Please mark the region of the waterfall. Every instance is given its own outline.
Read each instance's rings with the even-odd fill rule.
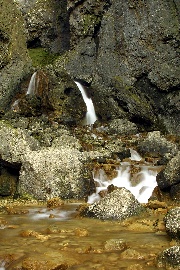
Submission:
[[[37,72],[34,72],[32,76],[31,77],[28,87],[28,89],[26,95],[31,95],[35,94],[36,86],[36,78]]]
[[[88,203],[93,203],[100,200],[101,197],[98,193],[103,190],[107,190],[108,186],[112,184],[115,186],[120,187],[124,187],[130,191],[140,203],[147,203],[154,189],[157,185],[156,179],[157,173],[156,169],[151,167],[153,166],[148,164],[139,165],[136,166],[139,167],[140,171],[139,172],[134,174],[133,177],[133,182],[131,178],[132,176],[130,171],[131,167],[130,163],[126,162],[121,162],[120,166],[117,169],[117,177],[111,180],[108,180],[106,175],[103,169],[99,169],[98,172],[92,174],[97,187],[96,188],[96,193],[94,193],[88,197]],[[136,160],[134,161],[140,160],[140,156],[135,150],[131,150],[131,160]]]
[[[97,119],[97,118],[94,107],[93,103],[91,98],[88,97],[83,87],[79,82],[75,81],[75,82],[79,89],[82,95],[82,96],[87,108],[86,118],[85,119],[85,123],[86,125],[90,125],[94,124],[94,123]]]

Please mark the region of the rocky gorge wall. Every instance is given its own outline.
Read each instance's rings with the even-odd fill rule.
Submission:
[[[69,80],[79,79],[90,87],[89,92],[93,100],[98,117],[100,121],[106,121],[118,118],[124,118],[136,123],[142,131],[158,129],[170,133],[179,134],[179,52],[178,48],[179,40],[179,9],[177,1],[172,0],[168,1],[141,1],[114,1],[109,0],[103,1],[58,1],[54,0],[40,1],[23,1],[17,0],[13,2],[3,0],[1,6],[13,6],[12,11],[18,14],[18,21],[12,23],[17,26],[18,30],[9,31],[12,26],[11,21],[1,20],[5,26],[1,26],[2,46],[1,54],[3,68],[1,78],[2,82],[0,92],[2,96],[1,107],[8,109],[7,104],[12,102],[15,95],[21,88],[20,84],[22,80],[27,81],[26,73],[32,74],[32,69],[27,68],[32,64],[27,55],[27,46],[32,60],[44,57],[43,52],[39,53],[40,48],[52,53],[45,64],[51,63],[50,59],[56,52],[56,62],[47,68],[47,79],[53,81],[48,91],[51,100],[64,100],[65,105],[61,106],[58,115],[62,115],[62,106],[64,111],[64,115],[76,122],[84,115],[84,107],[82,114],[80,112],[73,114],[74,107],[73,102],[65,101],[70,99],[63,92],[57,93],[55,85],[61,85],[66,72],[70,75]],[[11,51],[15,54],[13,59],[16,59],[16,69],[11,77],[7,79],[12,68],[7,65],[12,58]],[[78,101],[76,92],[69,89],[77,89],[75,85],[73,87],[63,86],[65,93],[71,94],[71,98]],[[58,105],[53,103],[52,110],[58,111]],[[14,35],[18,36],[18,43],[13,39]],[[6,36],[10,36],[12,47]],[[83,107],[81,97],[79,107]],[[36,64],[35,69],[42,67]],[[13,85],[9,90],[10,81]],[[63,76],[62,69],[66,70]],[[5,15],[4,9],[1,16]],[[9,12],[14,18],[16,16]],[[61,74],[57,76],[51,74]],[[7,30],[2,29],[6,26]]]
[[[105,160],[104,156],[108,158],[115,158],[128,151],[129,142],[124,145],[118,136],[126,136],[143,132],[158,130],[166,135],[173,135],[170,140],[178,144],[179,126],[179,60],[178,56],[179,28],[179,11],[177,1],[141,1],[110,0],[102,1],[88,0],[64,1],[48,0],[44,1],[38,0],[17,1],[1,0],[0,41],[0,103],[2,127],[1,137],[3,142],[13,128],[13,137],[21,138],[16,128],[22,129],[21,135],[27,134],[41,144],[33,153],[25,148],[26,155],[22,153],[20,160],[18,152],[15,161],[11,159],[17,147],[14,143],[10,152],[7,144],[3,145],[0,154],[1,163],[0,168],[5,169],[5,178],[9,177],[9,167],[12,172],[15,166],[15,182],[21,180],[21,187],[22,193],[27,189],[31,179],[36,179],[39,168],[31,169],[34,165],[33,158],[39,160],[43,159],[44,163],[40,161],[36,162],[42,165],[39,183],[43,185],[48,181],[53,182],[54,175],[58,175],[58,183],[62,183],[64,175],[67,184],[69,175],[67,170],[59,172],[57,160],[65,159],[72,172],[74,168],[66,155],[60,156],[65,150],[52,145],[57,135],[65,144],[63,130],[71,129],[67,141],[71,146],[68,153],[78,157],[75,168],[77,179],[74,175],[72,182],[84,189],[80,179],[84,179],[83,171],[87,169],[85,163],[91,164],[87,175],[90,175],[94,159],[88,156],[98,156],[96,150],[100,148],[99,158]],[[99,132],[97,127],[103,124],[107,127],[98,138],[91,137],[90,131],[82,128],[81,123],[86,113],[86,107],[74,80],[80,81],[86,88],[88,95],[92,98],[99,121],[95,124],[95,133]],[[180,156],[163,146],[162,154],[157,144],[153,142],[150,150],[141,153],[154,157],[159,157],[164,166],[169,162],[175,175],[179,168],[177,164]],[[26,95],[31,75],[36,71],[36,90],[34,95]],[[51,163],[46,167],[45,156],[53,158],[53,151],[56,152],[54,174],[48,178]],[[167,184],[168,191],[174,189],[177,195],[179,188],[179,179]],[[49,197],[47,190],[39,194],[34,190],[28,190],[39,198]],[[164,190],[164,179],[169,177],[166,171],[159,176],[159,182]],[[77,149],[74,145],[74,135],[81,146]],[[83,197],[89,193],[85,189],[82,194],[78,191]],[[137,149],[138,141],[137,137],[133,146]],[[169,159],[177,156],[172,164]],[[52,134],[55,126],[58,131]],[[70,192],[71,195],[76,197],[75,192]],[[160,133],[157,142],[162,137]],[[72,196],[66,194],[62,197]],[[123,145],[123,150],[118,148]],[[42,184],[40,178],[44,179]],[[43,132],[47,133],[42,137]],[[31,170],[30,174],[27,168]]]

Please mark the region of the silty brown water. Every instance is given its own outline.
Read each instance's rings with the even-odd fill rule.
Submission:
[[[26,270],[35,269],[33,270],[60,269],[78,270],[91,269],[105,270],[130,269],[144,269],[151,270],[156,269],[156,256],[163,250],[170,246],[170,238],[166,235],[163,223],[163,219],[166,209],[149,210],[143,216],[131,218],[121,222],[115,221],[104,221],[76,216],[77,214],[77,204],[66,204],[52,211],[44,206],[10,206],[1,208],[0,219],[0,237],[1,241],[0,250],[0,269],[21,269]]]

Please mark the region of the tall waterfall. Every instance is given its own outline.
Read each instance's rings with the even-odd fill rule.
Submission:
[[[34,72],[32,76],[31,77],[28,88],[26,95],[31,95],[35,94],[36,84],[36,78],[37,72]]]
[[[97,118],[94,107],[93,103],[91,98],[88,97],[83,87],[79,82],[75,81],[75,82],[79,89],[82,95],[84,101],[86,105],[87,109],[86,117],[85,122],[86,125],[90,125],[94,124],[94,123],[97,119]]]

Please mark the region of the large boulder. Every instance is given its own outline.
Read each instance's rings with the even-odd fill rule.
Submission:
[[[169,190],[175,185],[179,184],[180,182],[180,150],[177,155],[172,158],[168,163],[166,167],[157,175],[157,182],[160,189],[164,190],[168,189]],[[180,200],[180,197],[179,198]]]
[[[31,130],[27,130],[20,128],[14,128],[7,122],[1,120],[0,127],[0,139],[1,143],[0,148],[0,158],[2,161],[10,166],[14,166],[18,169],[19,167],[18,178],[18,193],[22,196],[27,194],[37,199],[45,200],[53,197],[70,198],[84,198],[88,196],[90,192],[94,192],[94,184],[91,173],[87,165],[86,158],[80,150],[81,147],[77,139],[70,135],[68,131],[64,128],[60,129],[60,131],[55,132],[55,135],[50,138],[51,144],[47,147],[40,147],[39,141],[30,134]],[[4,177],[1,181],[8,180],[8,177]],[[48,139],[48,137],[44,135],[44,139]],[[32,127],[35,133],[35,127]]]
[[[180,207],[175,207],[177,208],[174,208],[170,210],[169,210],[164,219],[165,223],[166,230],[169,235],[173,238],[180,239]]]
[[[30,68],[30,61],[27,54],[26,35],[23,18],[21,12],[17,8],[16,3],[10,0],[1,0],[0,3],[1,12],[0,13],[0,109],[4,110],[8,109],[11,102],[14,96],[18,91],[19,85],[22,80],[26,77],[29,72]]]
[[[91,205],[85,210],[84,214],[90,217],[94,217],[99,219],[108,220],[122,220],[132,216],[137,215],[144,211],[144,207],[137,201],[132,193],[125,188],[118,188],[112,192],[107,195],[98,202],[96,202]]]
[[[148,155],[161,158],[161,161],[158,163],[165,163],[165,164],[173,157],[178,153],[178,145],[175,143],[168,140],[158,131],[152,131],[154,132],[149,132],[145,138],[144,139],[139,141],[137,148],[138,152],[144,156],[144,155]]]
[[[157,259],[157,264],[158,268],[161,267],[165,267],[163,268],[168,269],[179,270],[180,260],[180,246],[173,246],[165,250],[160,254],[159,255]]]

